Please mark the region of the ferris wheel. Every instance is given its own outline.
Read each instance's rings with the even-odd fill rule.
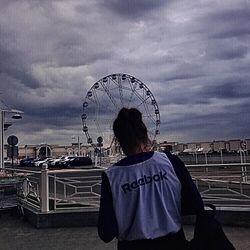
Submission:
[[[83,105],[83,110],[82,117],[83,131],[86,136],[87,143],[93,145],[91,146],[96,147],[98,140],[102,137],[103,146],[107,148],[111,147],[114,141],[114,137],[112,129],[113,123],[118,113],[122,107],[131,108],[137,108],[142,114],[144,123],[147,127],[150,140],[155,141],[156,137],[159,133],[160,119],[160,114],[157,102],[149,88],[142,82],[134,77],[127,74],[118,73],[106,76],[94,83],[87,93]]]

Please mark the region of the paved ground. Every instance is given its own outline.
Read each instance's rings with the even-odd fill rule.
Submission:
[[[114,241],[108,244],[103,243],[97,236],[97,232],[95,227],[84,227],[66,228],[36,229],[29,224],[22,218],[8,214],[2,214],[0,221],[0,250],[45,250],[49,249],[58,250],[60,249],[65,250],[100,250],[98,249],[107,250],[112,250],[116,249],[116,242]],[[237,250],[250,250],[250,228],[239,228],[225,227],[224,229],[226,233],[235,246]],[[190,226],[186,226],[185,229],[188,239],[191,237],[193,228]]]

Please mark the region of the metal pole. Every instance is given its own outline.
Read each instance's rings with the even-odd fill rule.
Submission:
[[[244,149],[243,152],[243,162],[246,163],[247,162],[246,159],[246,153]]]
[[[98,165],[98,157],[96,153],[95,155],[95,167],[99,166]]]
[[[56,177],[57,179],[56,174],[54,174],[54,211],[56,211],[56,196],[57,192],[56,181]]]
[[[242,175],[242,179],[243,183],[246,182],[245,171],[245,167],[243,166],[241,167]],[[240,147],[239,151],[241,164],[245,163],[244,162],[243,157],[243,151]]]
[[[20,114],[24,113],[22,111],[10,109],[9,108],[6,110],[1,109],[0,112],[0,170],[1,172],[4,168],[4,126],[5,116],[5,112],[12,113]],[[0,101],[2,102],[1,99]]]
[[[0,158],[0,170],[2,171],[4,168],[4,126],[5,112],[2,110],[1,109],[0,116],[0,155],[1,153]]]
[[[245,180],[246,183],[248,181],[248,177],[247,166],[244,166]],[[243,152],[243,159],[244,163],[247,163],[246,158],[246,153],[244,149]]]
[[[195,155],[196,164],[198,164],[198,159],[197,152],[196,150]]]
[[[27,145],[25,145],[25,157],[27,160]]]
[[[99,150],[100,158],[100,167],[102,164],[102,147],[100,147],[100,152]]]
[[[81,156],[80,151],[80,146],[79,135],[78,137],[78,156]]]
[[[41,172],[41,205],[41,212],[47,213],[48,211],[49,213],[49,187],[48,172],[48,168],[47,164],[43,164]]]
[[[205,164],[207,165],[208,164],[207,157],[207,152],[203,153],[205,154]],[[207,168],[206,166],[205,171],[208,172],[208,167]]]
[[[240,158],[240,162],[242,165],[243,162],[242,153],[241,149],[239,149]]]
[[[11,145],[11,154],[12,166],[12,170],[14,167],[14,147],[15,146]]]
[[[221,164],[223,164],[223,159],[222,148],[220,149],[221,159]]]
[[[26,198],[29,193],[29,179],[27,178],[26,177],[23,181],[22,185],[24,198]]]
[[[208,164],[207,153],[205,151],[205,164]]]

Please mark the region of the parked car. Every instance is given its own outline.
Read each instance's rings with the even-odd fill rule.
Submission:
[[[47,162],[53,158],[45,158],[47,159],[40,160],[35,162],[35,166],[38,167],[43,167],[41,166],[45,163],[49,163]]]
[[[53,159],[54,160],[50,161],[48,165],[50,168],[59,167],[60,163],[60,161],[64,160],[66,157],[67,156],[61,156],[61,157]]]
[[[27,158],[20,160],[19,165],[19,166],[24,167],[32,167],[34,164],[34,160],[36,159],[32,158]]]
[[[77,157],[73,156],[66,156],[66,157],[58,162],[58,166],[62,168],[68,167],[70,162]]]
[[[12,160],[7,158],[5,158],[4,161],[4,165],[6,166],[10,166],[12,164]]]
[[[70,160],[70,161],[67,162],[67,167],[72,166],[72,167],[75,166],[91,166],[93,163],[90,157],[75,157],[75,158]]]
[[[51,168],[51,163],[55,161],[54,160],[56,159],[52,158],[50,159],[46,162],[48,166],[48,168]]]

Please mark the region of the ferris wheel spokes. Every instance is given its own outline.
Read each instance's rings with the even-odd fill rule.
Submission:
[[[151,141],[153,141],[159,132],[160,118],[159,109],[155,99],[152,93],[146,85],[134,77],[126,74],[117,73],[105,77],[96,82],[87,93],[83,106],[82,123],[83,121],[83,131],[86,135],[87,141],[95,147],[96,143],[95,142],[98,137],[102,136],[104,139],[104,145],[107,147],[112,147],[114,136],[112,130],[112,124],[119,111],[123,107],[131,108],[132,107],[138,108],[142,112],[144,121],[148,129]]]

